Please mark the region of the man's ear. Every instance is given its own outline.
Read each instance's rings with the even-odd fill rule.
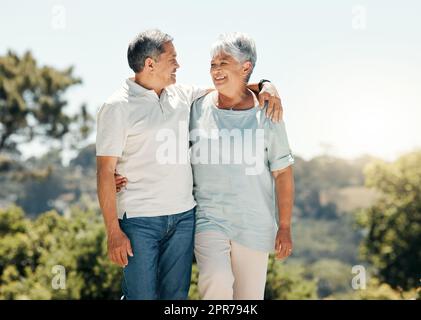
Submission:
[[[148,56],[145,60],[144,69],[149,70],[147,71],[152,71],[154,69],[155,65],[155,60],[149,57]]]

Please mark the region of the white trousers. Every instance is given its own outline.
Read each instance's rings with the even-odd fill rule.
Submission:
[[[231,240],[226,235],[218,232],[205,232],[195,233],[195,254],[199,272],[198,287],[201,298],[205,300],[262,300],[264,297],[268,260],[268,253],[251,249]]]

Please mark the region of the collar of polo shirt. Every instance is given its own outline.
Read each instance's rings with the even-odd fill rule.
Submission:
[[[139,96],[145,95],[149,94],[159,98],[155,91],[152,89],[148,89],[140,85],[134,81],[134,78],[128,78],[126,81],[126,83],[132,92]],[[165,92],[168,96],[169,93],[168,90],[165,89],[167,88],[163,88],[162,94],[163,93]]]

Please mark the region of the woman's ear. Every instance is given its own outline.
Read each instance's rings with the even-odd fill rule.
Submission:
[[[246,61],[247,62],[243,63],[243,71],[245,76],[249,75],[252,71],[253,67],[251,63],[252,62]]]

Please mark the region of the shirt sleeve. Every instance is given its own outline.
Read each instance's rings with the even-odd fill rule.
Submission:
[[[199,98],[205,95],[207,92],[209,88],[200,87],[200,86],[189,85],[185,85],[177,84],[178,89],[182,91],[185,95],[187,99],[188,104],[191,106],[194,101]]]
[[[294,162],[294,158],[291,152],[288,140],[284,121],[277,123],[271,122],[273,121],[268,121],[268,139],[267,152],[270,171],[274,171],[283,169],[293,164]]]
[[[126,123],[124,115],[124,109],[118,104],[104,104],[97,113],[97,124],[96,147],[96,156],[110,156],[121,157],[126,142],[127,134],[127,127],[128,123]]]

